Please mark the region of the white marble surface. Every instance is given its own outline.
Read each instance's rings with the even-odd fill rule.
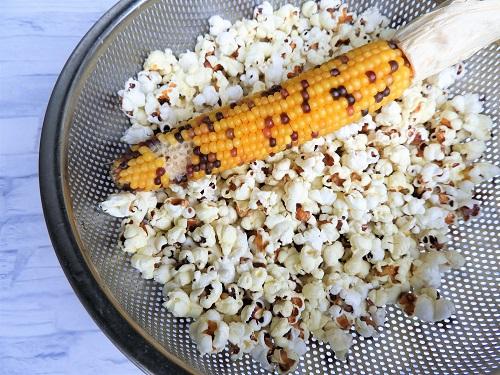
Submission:
[[[52,248],[45,225],[39,196],[37,170],[39,136],[44,113],[50,94],[59,73],[74,47],[89,28],[116,0],[0,0],[0,213],[0,327],[0,374],[140,374],[139,370],[108,340],[91,319],[74,294],[61,269]]]

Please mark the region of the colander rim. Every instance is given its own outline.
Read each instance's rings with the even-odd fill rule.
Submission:
[[[102,289],[88,265],[79,246],[69,214],[71,203],[68,190],[65,186],[65,158],[64,135],[70,124],[71,115],[69,102],[78,94],[76,87],[95,50],[125,18],[150,0],[120,0],[100,18],[89,30],[74,49],[64,66],[52,91],[45,113],[41,135],[39,151],[39,185],[43,211],[46,225],[54,250],[67,279],[81,303],[98,326],[120,351],[145,373],[164,374],[190,374],[180,364],[180,359],[169,358],[142,333],[131,325],[130,322],[110,299],[108,293]]]

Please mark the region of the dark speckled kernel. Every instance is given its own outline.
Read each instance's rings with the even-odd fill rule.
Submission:
[[[341,96],[345,96],[347,95],[347,91],[345,87],[341,85],[341,86],[338,87],[338,91],[340,95]]]
[[[214,163],[214,167],[216,168],[220,168],[221,165],[221,161],[219,160],[215,160]]]
[[[233,102],[230,104],[230,108],[233,109],[237,106],[237,103],[235,102]]]
[[[344,55],[340,55],[342,56],[339,56],[340,61],[344,64],[347,64],[349,60],[348,56]]]
[[[175,132],[174,136],[176,140],[180,143],[184,142],[184,140],[181,133],[179,132]]]
[[[223,113],[221,112],[217,112],[215,115],[215,116],[217,120],[217,121],[221,121],[224,117]]]
[[[154,184],[157,185],[161,185],[161,177],[155,177],[154,180]]]
[[[265,127],[270,128],[271,128],[275,125],[274,124],[272,117],[269,116],[264,119],[264,123]]]
[[[301,83],[302,88],[305,89],[309,87],[309,84],[307,80],[302,80]]]
[[[304,90],[301,90],[301,95],[304,101],[305,100],[309,100],[310,97],[306,89],[302,89]]]
[[[293,141],[297,141],[298,139],[298,133],[295,131],[293,131],[291,135],[291,140]]]
[[[390,89],[391,88],[387,87],[382,91],[382,95],[385,97],[389,96],[390,94]]]
[[[388,42],[388,44],[391,49],[395,49],[398,48],[396,42],[391,40],[391,41]]]
[[[334,88],[333,87],[330,91],[330,93],[332,97],[334,100],[338,100],[340,97],[340,95],[338,89]]]
[[[237,148],[232,148],[230,152],[232,157],[236,157],[237,155]]]
[[[194,165],[193,166],[193,172],[198,172],[200,169],[200,165],[198,164]]]
[[[330,70],[330,75],[334,77],[339,75],[340,73],[340,71],[336,68],[334,68]]]
[[[390,60],[389,63],[391,70],[391,72],[394,72],[398,70],[399,66],[399,64],[394,60]]]
[[[310,106],[308,102],[309,101],[304,101],[301,105],[302,111],[305,113],[309,113],[311,110]]]
[[[376,73],[372,71],[368,71],[365,73],[370,83],[372,83],[376,81]]]
[[[289,116],[285,113],[284,112],[280,114],[280,120],[282,124],[287,124],[291,121],[290,120]]]
[[[366,109],[365,109],[361,111],[361,115],[364,116],[368,115],[369,111]]]
[[[166,171],[165,170],[163,167],[160,167],[156,169],[156,176],[160,176],[160,177],[164,175]]]
[[[281,97],[284,99],[286,99],[289,95],[288,91],[284,88],[281,88],[280,91]]]
[[[311,134],[312,138],[317,138],[319,135],[320,134],[316,131],[312,131]]]
[[[271,138],[270,137],[269,142],[270,147],[275,147],[277,143],[275,138]]]
[[[355,97],[351,94],[347,94],[346,98],[348,103],[348,105],[352,106],[355,102]]]
[[[233,128],[230,128],[226,129],[226,130],[225,134],[228,139],[234,139],[234,130]]]
[[[200,156],[200,162],[205,163],[208,161],[208,156],[204,154],[203,154],[201,155]]]
[[[199,146],[197,146],[193,148],[193,154],[199,156],[201,155],[201,151]]]
[[[209,153],[208,156],[208,162],[214,162],[216,159],[216,154],[214,153]]]
[[[383,99],[384,97],[382,93],[383,92],[379,92],[374,96],[376,103],[380,103]]]

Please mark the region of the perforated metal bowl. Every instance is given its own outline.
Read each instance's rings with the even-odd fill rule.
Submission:
[[[206,31],[208,17],[217,13],[234,20],[251,15],[256,0],[227,1],[221,0],[154,0],[150,1],[123,1],[107,13],[84,38],[67,63],[54,90],[45,118],[40,153],[40,181],[45,215],[54,246],[67,276],[84,305],[106,334],[144,371],[155,373],[187,372],[209,374],[261,374],[266,372],[247,357],[233,363],[226,352],[216,356],[200,357],[189,337],[187,320],[174,318],[161,307],[162,296],[159,284],[143,280],[127,261],[127,257],[115,246],[119,230],[119,221],[98,211],[97,204],[116,190],[108,174],[109,163],[126,149],[118,140],[129,123],[120,111],[116,93],[127,79],[141,69],[141,65],[149,50],[168,47],[178,52],[194,47],[196,35]],[[478,187],[476,196],[482,203],[481,218],[454,229],[452,247],[462,252],[468,261],[466,269],[448,275],[441,290],[456,303],[457,313],[452,320],[435,324],[424,323],[391,308],[385,329],[377,339],[357,338],[346,363],[336,361],[328,345],[311,340],[310,348],[296,374],[389,374],[484,373],[492,371],[498,366],[498,276],[499,224],[498,205],[500,198],[497,180]],[[500,99],[498,46],[491,46],[468,61],[466,78],[453,87],[455,92],[479,92],[485,100],[486,113],[498,120]],[[433,1],[350,0],[350,7],[358,12],[374,4],[392,19],[392,26],[399,26],[435,6]],[[499,155],[498,139],[495,134],[484,159],[498,163]]]

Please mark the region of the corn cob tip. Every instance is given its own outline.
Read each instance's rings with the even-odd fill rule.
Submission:
[[[142,191],[150,191],[168,187],[172,181],[177,182],[182,182],[187,179],[185,172],[190,155],[191,145],[187,143],[168,146],[164,144],[155,137],[145,142],[131,147],[131,150],[114,162],[111,171],[111,175],[117,186],[125,190]]]

